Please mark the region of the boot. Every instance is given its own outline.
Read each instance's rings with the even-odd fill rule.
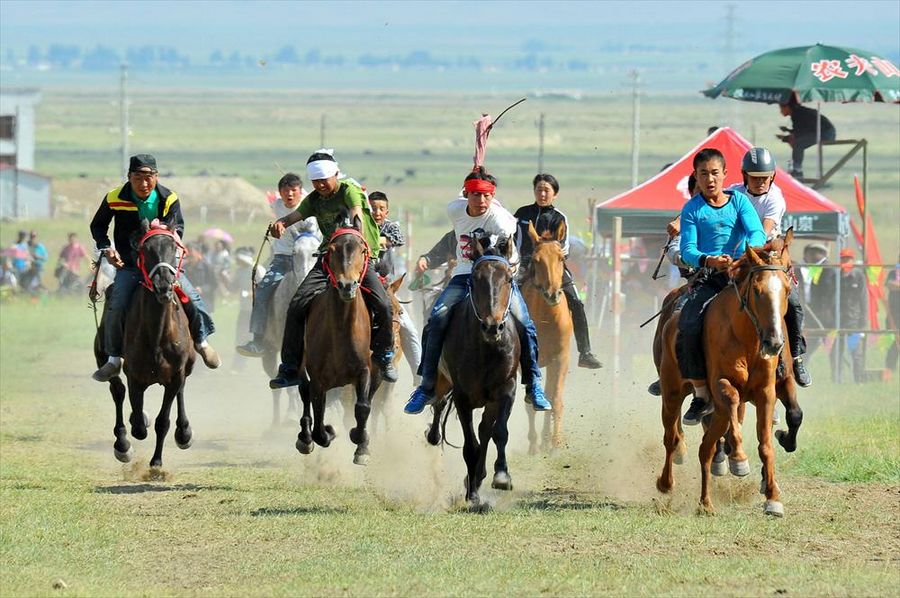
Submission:
[[[107,362],[92,374],[93,379],[99,382],[108,382],[119,375],[121,371],[121,364],[116,364],[109,362]]]
[[[793,372],[795,380],[800,387],[809,387],[812,381],[809,373],[806,367],[802,356],[798,356],[793,359]]]
[[[212,346],[207,343],[203,344],[196,344],[195,349],[200,355],[205,365],[210,369],[217,369],[221,363],[218,353]]]
[[[582,368],[591,369],[599,369],[603,367],[601,362],[599,360],[594,354],[589,351],[579,354],[578,367]]]

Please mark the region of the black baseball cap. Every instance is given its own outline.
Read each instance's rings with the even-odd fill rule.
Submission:
[[[147,172],[154,173],[158,172],[156,158],[149,154],[138,154],[130,157],[129,172]]]

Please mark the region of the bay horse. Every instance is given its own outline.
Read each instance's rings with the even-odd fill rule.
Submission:
[[[512,483],[506,459],[506,446],[508,439],[508,423],[515,397],[517,368],[519,364],[520,346],[516,326],[510,315],[510,304],[513,299],[513,276],[509,261],[513,248],[511,239],[507,239],[486,250],[481,242],[473,243],[473,265],[470,277],[468,298],[456,306],[451,315],[444,342],[438,379],[434,388],[439,401],[435,404],[433,421],[426,436],[430,444],[440,443],[439,421],[449,395],[457,411],[464,437],[463,454],[467,469],[465,498],[472,508],[482,506],[478,492],[486,473],[486,461],[489,442],[492,438],[497,449],[492,488],[511,491]],[[473,409],[484,408],[476,438],[473,421]]]
[[[179,276],[186,249],[172,228],[173,222],[160,223],[143,220],[141,224],[141,236],[136,245],[138,253],[138,267],[143,278],[133,297],[126,316],[123,352],[123,371],[127,380],[130,406],[131,435],[138,440],[146,439],[149,421],[143,410],[144,394],[149,385],[159,384],[164,387],[162,406],[155,421],[156,447],[150,462],[151,467],[162,467],[163,445],[170,426],[171,403],[177,400],[177,412],[175,438],[178,447],[185,450],[192,445],[193,437],[184,404],[184,388],[187,377],[191,374],[196,357],[187,316],[179,303],[189,300],[176,284]],[[125,387],[119,375],[108,382],[116,409],[114,455],[120,462],[129,462],[133,456],[123,419]],[[99,367],[109,358],[102,346],[103,326],[102,322],[94,343],[94,352]]]
[[[530,222],[528,232],[533,244],[534,251],[525,280],[522,285],[522,293],[530,315],[536,327],[539,349],[539,366],[547,368],[545,390],[552,404],[552,413],[545,415],[541,441],[542,448],[558,448],[562,445],[563,393],[569,365],[571,340],[573,332],[573,322],[562,288],[565,265],[565,256],[561,243],[566,234],[565,222],[560,226],[554,239],[548,230],[540,237]],[[535,429],[535,411],[527,408],[529,423],[529,451],[532,455],[538,452],[538,436]],[[553,424],[552,436],[550,430],[551,416]]]
[[[315,253],[319,245],[319,239],[312,232],[305,232],[300,234],[294,243],[292,269],[285,274],[270,302],[263,345],[267,350],[262,356],[263,369],[272,379],[276,375],[279,361],[278,355],[282,342],[287,311],[292,297],[303,280],[315,263]],[[272,427],[276,426],[283,422],[281,412],[281,400],[282,389],[272,389]],[[299,395],[296,389],[292,387],[286,389],[288,397],[287,414],[299,414]]]
[[[776,394],[786,406],[787,433],[775,433],[779,442],[788,453],[796,449],[796,435],[802,422],[802,413],[796,400],[796,388],[788,366],[780,379],[779,356],[784,364],[791,364],[789,344],[785,342],[784,316],[791,284],[788,275],[791,264],[788,248],[794,233],[789,229],[784,239],[776,239],[759,248],[747,248],[743,256],[733,265],[731,283],[711,301],[706,310],[703,340],[707,366],[707,381],[715,410],[709,419],[698,454],[702,479],[700,507],[711,512],[712,504],[709,493],[709,476],[719,440],[723,435],[730,450],[729,469],[738,476],[749,473],[748,461],[742,446],[742,423],[744,406],[748,401],[756,405],[758,449],[763,464],[761,492],[766,495],[764,513],[781,517],[784,511],[774,473],[774,451],[772,445],[772,423]],[[680,426],[681,403],[691,387],[680,376],[674,357],[674,345],[678,313],[665,326],[660,382],[663,390],[663,420],[665,432],[666,462],[657,482],[658,490],[668,492],[673,484],[671,467],[677,444],[684,441]]]
[[[357,446],[354,456],[354,464],[365,465],[369,462],[369,437],[366,427],[371,408],[371,399],[381,383],[381,369],[373,363],[370,347],[370,316],[362,295],[366,290],[360,283],[369,264],[370,248],[361,232],[362,224],[358,216],[353,218],[352,227],[337,228],[329,240],[323,263],[329,273],[330,286],[311,301],[307,320],[315,325],[306,326],[305,341],[307,349],[301,374],[300,392],[303,408],[296,448],[302,454],[310,454],[314,447],[313,442],[327,448],[335,436],[334,428],[324,423],[327,390],[353,384],[355,391],[354,411],[356,426],[349,431],[349,438]]]

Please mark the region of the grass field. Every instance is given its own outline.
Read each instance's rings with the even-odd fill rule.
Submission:
[[[699,474],[693,455],[699,441],[698,430],[688,429],[689,458],[678,470],[673,496],[658,495],[653,484],[663,456],[657,401],[642,391],[651,374],[649,364],[639,360],[613,396],[611,371],[573,370],[567,387],[567,447],[553,455],[528,456],[522,407],[518,405],[512,421],[510,469],[516,487],[512,493],[485,492],[494,509],[481,515],[461,509],[463,466],[459,450],[428,448],[421,435],[426,421],[400,414],[401,399],[411,386],[405,370],[389,408],[391,432],[373,438],[371,466],[355,467],[339,413],[330,414],[340,433],[331,448],[301,457],[294,448],[295,427],[270,427],[270,399],[263,374],[251,365],[241,374],[230,373],[235,305],[225,303],[215,314],[220,330],[214,337],[226,364],[216,373],[200,368],[187,384],[187,404],[196,440],[190,451],[179,451],[169,437],[164,458],[165,480],[147,479],[153,435],[136,445],[136,464],[120,466],[111,455],[113,410],[106,387],[90,380],[93,321],[85,301],[48,298],[34,302],[14,299],[0,308],[0,595],[17,595],[487,595],[894,595],[900,582],[900,412],[898,383],[830,386],[824,355],[813,358],[814,388],[799,395],[806,414],[798,451],[791,456],[778,449],[778,477],[786,510],[784,520],[764,517],[757,476],[715,479],[716,516],[698,516]],[[161,394],[148,391],[147,412],[153,417]],[[746,446],[757,470],[750,414]],[[458,424],[450,420],[450,440],[459,443]]]

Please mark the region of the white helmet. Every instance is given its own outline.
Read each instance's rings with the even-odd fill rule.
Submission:
[[[741,166],[741,170],[744,174],[754,176],[769,176],[775,174],[776,166],[775,160],[767,148],[759,147],[753,147],[743,157]]]

